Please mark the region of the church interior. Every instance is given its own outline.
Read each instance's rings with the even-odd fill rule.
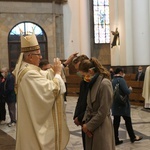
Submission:
[[[116,146],[116,150],[150,150],[150,109],[144,109],[144,104],[145,100],[142,96],[143,81],[135,81],[135,77],[139,66],[142,66],[144,73],[150,64],[150,0],[70,0],[0,0],[0,68],[7,67],[12,71],[14,68],[20,53],[20,29],[27,33],[34,30],[38,40],[41,50],[42,57],[49,60],[50,63],[53,63],[53,59],[57,57],[64,61],[72,54],[76,52],[80,55],[85,54],[90,58],[95,57],[100,61],[102,65],[108,69],[112,67],[114,69],[120,66],[124,71],[127,85],[132,87],[133,91],[130,95],[132,123],[135,133],[144,137],[141,141],[131,144],[124,124],[124,120],[121,120],[121,124],[119,130],[120,137],[124,141],[123,144]],[[71,63],[66,69],[67,75],[66,75],[68,90],[66,109],[67,121],[70,132],[70,140],[65,150],[83,150],[80,127],[75,125],[73,121],[73,116],[78,97],[80,83],[81,79],[76,74],[77,71]],[[0,125],[0,150],[15,150],[16,126],[9,127],[5,124]],[[8,110],[7,110],[7,120],[9,123]]]

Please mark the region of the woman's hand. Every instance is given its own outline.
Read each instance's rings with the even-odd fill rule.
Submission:
[[[87,128],[86,124],[83,124],[83,125],[82,129],[85,134],[90,138],[93,136],[92,132],[90,132]]]

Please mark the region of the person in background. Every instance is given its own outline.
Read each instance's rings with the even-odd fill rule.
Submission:
[[[144,82],[143,87],[142,96],[144,97],[145,101],[144,108],[149,109],[150,109],[150,67],[149,65],[146,69]]]
[[[112,122],[110,113],[110,109],[112,104],[113,98],[113,90],[109,71],[101,65],[101,64],[96,58],[92,58],[89,60],[84,60],[80,63],[79,67],[79,71],[83,77],[87,79],[86,81],[89,82],[88,88],[87,103],[87,108],[84,117],[82,121],[83,122],[82,129],[85,134],[85,144],[86,150],[115,150],[114,134]]]
[[[69,131],[67,125],[66,119],[66,115],[64,110],[63,101],[62,95],[64,94],[66,90],[65,85],[61,77],[61,72],[62,68],[61,66],[61,62],[58,58],[54,58],[53,69],[47,69],[46,71],[42,71],[38,66],[42,58],[39,44],[34,33],[24,36],[23,36],[21,32],[21,53],[19,57],[18,62],[15,67],[13,74],[15,75],[17,99],[17,121],[16,144],[16,150],[57,150],[64,150],[69,140]]]
[[[85,150],[85,134],[82,130],[82,124],[83,126],[82,120],[84,116],[87,104],[86,100],[87,101],[88,85],[90,83],[85,80],[87,79],[83,79],[80,84],[80,90],[77,102],[75,109],[74,115],[73,119],[75,124],[78,126],[80,125],[81,126],[82,136],[82,141],[84,150]],[[78,71],[79,66],[82,61],[86,59],[90,59],[85,55],[82,55],[75,57],[72,62],[76,70]],[[79,73],[78,75],[81,77],[82,77]]]
[[[144,74],[142,66],[139,66],[138,69],[138,71],[135,78],[136,81],[144,81],[145,73]]]
[[[5,79],[4,84],[4,95],[3,93],[4,97],[6,104],[7,102],[8,108],[10,119],[10,123],[7,124],[10,128],[13,124],[13,127],[16,123],[16,95],[14,89],[15,83],[15,79],[12,73],[8,71],[10,70],[6,67],[3,67],[1,70],[2,74]]]
[[[74,54],[70,55],[68,59],[62,63],[62,67],[61,76],[65,84],[66,88],[66,92],[64,94],[64,101],[67,102],[67,97],[66,99],[67,93],[67,85],[66,80],[65,67],[67,67],[77,55],[79,53],[75,52],[77,53],[72,53]],[[39,64],[39,66],[42,70],[46,70],[52,68],[53,68],[53,64],[52,66],[47,59],[42,59]]]
[[[111,77],[111,81],[113,79],[114,75],[114,71],[112,67],[111,66],[109,70]]]
[[[142,139],[142,137],[140,136],[136,136],[133,130],[131,118],[130,105],[129,99],[128,97],[128,102],[127,100],[126,105],[120,105],[117,100],[114,100],[113,103],[112,108],[113,122],[115,137],[115,144],[118,145],[123,143],[123,141],[119,139],[119,134],[118,132],[120,124],[121,116],[125,121],[125,125],[130,138],[131,143],[133,143]],[[122,92],[129,97],[129,93],[130,94],[132,90],[132,87],[128,87],[124,78],[123,79],[123,74],[124,74],[122,69],[120,68],[116,68],[114,78],[112,82],[113,88],[114,90],[116,85],[119,81],[119,87]]]
[[[63,68],[62,71],[62,75],[61,73],[62,77],[63,81],[64,80],[66,88],[66,92],[64,93],[64,97],[65,105],[67,102],[67,97],[66,99],[67,95],[67,85],[66,76],[65,72],[66,74],[65,69],[69,64],[70,66],[70,64],[75,57],[77,57],[78,53],[79,52],[74,52],[76,53],[71,54],[67,60],[62,63]]]
[[[1,73],[0,71],[0,123],[1,125],[6,124],[6,120],[5,122],[6,116],[6,112],[5,103],[4,94],[3,96],[4,92],[4,82],[5,80],[2,74]]]
[[[52,68],[52,66],[47,59],[44,59],[40,61],[39,66],[42,70],[46,70]]]

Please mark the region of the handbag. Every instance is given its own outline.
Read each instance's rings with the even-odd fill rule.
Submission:
[[[114,100],[120,105],[125,106],[128,99],[128,95],[124,95],[124,96],[120,93],[124,93],[120,90],[119,83],[119,79],[118,82],[115,86],[114,91]]]

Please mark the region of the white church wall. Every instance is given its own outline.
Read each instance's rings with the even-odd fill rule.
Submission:
[[[79,52],[79,54],[86,54],[89,58],[91,54],[90,49],[90,19],[90,11],[89,4],[88,0],[68,0],[68,3],[63,6],[64,22],[64,42],[65,58],[68,58],[68,56],[75,52]]]
[[[150,26],[149,10],[149,0],[143,0],[145,1],[137,0],[132,0],[133,19],[133,24],[132,28],[133,34],[133,48],[134,56],[133,54],[134,64],[132,65],[149,65],[150,63]]]
[[[115,31],[115,26],[119,28],[118,29],[120,37],[120,48],[119,46],[115,46],[115,47],[111,49],[111,65],[129,66],[140,65],[149,65],[150,63],[150,16],[150,4],[149,0],[143,0],[145,1],[137,0],[111,0],[110,3],[110,24],[111,30]]]
[[[118,1],[116,0],[111,0],[110,3],[110,31],[115,31],[117,27],[118,29],[119,33],[120,31],[120,27],[117,25],[119,25],[118,22]],[[116,46],[112,48],[111,49],[111,65],[114,66],[115,66],[120,64],[120,46],[118,46],[120,45]],[[111,43],[113,39],[113,36],[111,33]]]
[[[63,24],[64,28],[64,44],[65,58],[68,58],[71,54],[75,52],[79,52],[80,54],[80,18],[79,20],[80,16],[80,13],[79,0],[68,0],[68,3],[64,5],[63,6],[63,15],[64,19],[63,17],[64,26]]]

